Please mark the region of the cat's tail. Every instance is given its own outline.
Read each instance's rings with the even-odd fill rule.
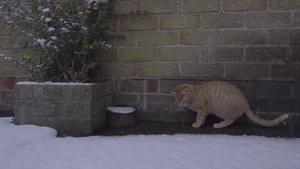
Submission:
[[[246,115],[254,122],[262,126],[271,127],[282,123],[290,116],[287,114],[285,114],[272,120],[267,120],[260,118],[256,115],[250,110],[248,110],[247,112],[246,110]]]

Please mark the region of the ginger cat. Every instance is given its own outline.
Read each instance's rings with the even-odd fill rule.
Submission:
[[[288,114],[283,115],[273,120],[268,120],[262,119],[257,116],[252,112],[250,108],[247,100],[240,89],[233,85],[227,82],[221,81],[211,81],[198,85],[180,84],[170,91],[175,95],[175,99],[177,100],[179,105],[183,107],[187,107],[193,110],[198,112],[196,119],[196,121],[192,126],[197,128],[205,123],[205,119],[208,114],[213,114],[225,120],[217,124],[216,122],[213,126],[215,128],[223,128],[231,124],[240,117],[244,113],[254,122],[260,125],[269,127],[274,126],[283,122],[289,117]]]

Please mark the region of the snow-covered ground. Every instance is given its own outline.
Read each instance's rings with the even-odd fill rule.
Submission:
[[[184,134],[170,135],[146,135],[114,136],[108,137],[96,136],[76,138],[72,137],[57,138],[55,129],[30,125],[15,126],[10,122],[12,118],[0,118],[0,168],[3,169],[300,169],[300,139],[269,138],[254,136],[203,135],[188,135]]]

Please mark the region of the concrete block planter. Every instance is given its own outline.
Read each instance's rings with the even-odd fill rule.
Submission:
[[[112,105],[113,101],[113,88],[111,82],[99,83],[47,83],[25,82],[18,82],[15,87],[16,99],[14,103],[15,123],[16,125],[29,124],[34,124],[34,125],[51,127],[63,134],[73,136],[86,136],[91,134],[96,129],[105,125],[106,121],[106,107]]]

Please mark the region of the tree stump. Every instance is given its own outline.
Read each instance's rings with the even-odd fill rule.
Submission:
[[[107,108],[108,112],[108,122],[111,127],[116,128],[132,127],[137,125],[138,120],[138,116],[135,108],[131,107],[109,107]]]

